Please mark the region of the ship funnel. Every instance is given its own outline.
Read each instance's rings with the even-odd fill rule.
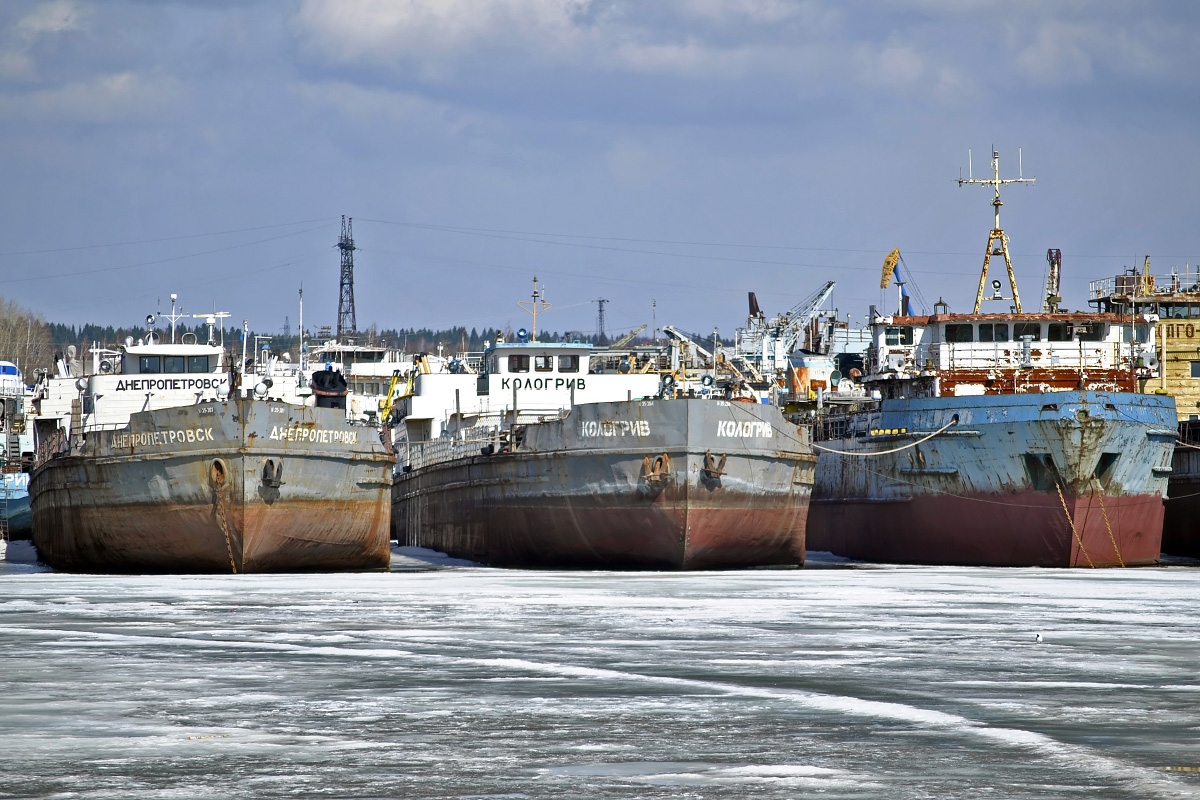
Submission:
[[[752,291],[748,293],[749,309],[749,313],[750,317],[755,318],[764,316],[758,303],[755,292]]]

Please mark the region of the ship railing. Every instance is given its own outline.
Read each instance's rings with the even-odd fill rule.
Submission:
[[[1188,263],[1182,269],[1178,267],[1172,268],[1171,273],[1146,275],[1139,272],[1129,271],[1122,274],[1090,281],[1089,286],[1089,299],[1098,299],[1115,296],[1127,297],[1177,293],[1200,293],[1200,265],[1193,267]]]
[[[1119,360],[1119,344],[1106,342],[1058,343],[1040,341],[1031,343],[1029,358],[1027,360],[1021,342],[987,343],[940,344],[935,363],[937,368],[960,369],[1018,368],[1025,367],[1081,369],[1109,369]]]
[[[420,469],[434,464],[480,454],[483,449],[489,445],[496,446],[502,434],[497,430],[492,436],[473,436],[463,439],[441,439],[428,441],[408,442],[402,447],[397,445],[397,454],[401,464],[412,469]]]
[[[1200,422],[1194,419],[1180,422],[1178,428],[1178,439],[1182,444],[1200,446]]]
[[[1006,370],[1036,368],[1051,369],[1106,370],[1128,367],[1130,358],[1130,344],[1123,342],[1056,342],[1036,341],[1030,343],[1028,359],[1022,342],[978,343],[935,343],[906,348],[902,351],[886,350],[876,366],[879,372],[907,372],[938,371],[959,369],[988,370],[993,369]]]

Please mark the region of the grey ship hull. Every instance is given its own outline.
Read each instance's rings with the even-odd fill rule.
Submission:
[[[393,489],[393,524],[396,540],[499,566],[532,567],[703,569],[803,564],[806,519],[816,461],[808,431],[786,421],[776,407],[714,400],[680,399],[587,404],[574,407],[565,417],[516,428],[515,450],[484,441],[415,443],[397,448],[401,470]]]
[[[373,429],[348,425],[341,410],[304,407],[281,402],[241,398],[135,414],[126,429],[92,433],[76,451],[57,455],[38,466],[31,479],[34,539],[41,560],[57,568],[76,571],[249,572],[386,568],[389,563],[390,475],[394,461]]]

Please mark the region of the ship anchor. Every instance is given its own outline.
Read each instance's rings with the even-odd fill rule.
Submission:
[[[709,481],[714,481],[720,478],[724,473],[724,468],[726,464],[727,454],[722,454],[720,458],[719,462],[714,458],[710,450],[706,450],[702,472],[703,477]]]

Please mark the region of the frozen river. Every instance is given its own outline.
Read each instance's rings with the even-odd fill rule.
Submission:
[[[576,797],[1115,798],[1200,796],[1200,753],[1200,568],[1076,571],[875,567],[693,574],[524,572],[471,568],[342,575],[179,577],[75,576],[0,563],[0,797],[109,798],[380,797]]]

